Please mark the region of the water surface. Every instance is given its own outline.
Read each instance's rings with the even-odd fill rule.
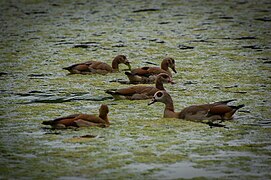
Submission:
[[[270,179],[271,134],[270,95],[270,54],[271,5],[269,1],[181,1],[113,1],[56,1],[31,0],[18,2],[0,2],[1,15],[0,70],[0,90],[1,106],[0,123],[1,179],[23,178],[94,179],[189,179],[193,178],[220,179]],[[103,90],[129,86],[112,81],[119,79],[127,80],[123,71],[105,76],[101,75],[68,75],[62,67],[89,60],[99,60],[109,63],[118,54],[126,55],[134,67],[145,66],[149,62],[159,64],[164,57],[169,56],[175,59],[178,73],[173,75],[176,85],[164,85],[174,100],[176,111],[190,105],[229,99],[238,99],[232,104],[245,104],[246,106],[236,113],[234,121],[224,123],[228,128],[211,128],[204,124],[185,121],[177,119],[162,119],[163,105],[158,103],[147,107],[148,100],[138,101],[115,101]],[[60,130],[52,130],[40,125],[42,121],[75,113],[97,113],[101,103],[109,104],[111,126],[105,129],[91,128]],[[85,135],[93,135],[93,138],[84,138]],[[122,65],[121,69],[127,68]]]

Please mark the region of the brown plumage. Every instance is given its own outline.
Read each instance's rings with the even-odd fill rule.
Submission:
[[[133,69],[132,68],[131,72],[125,72],[125,73],[129,79],[131,84],[146,83],[154,83],[156,78],[158,74],[163,73],[167,73],[171,78],[172,76],[171,72],[169,68],[171,68],[176,74],[177,72],[175,68],[175,61],[173,58],[167,57],[161,63],[161,67],[144,67]]]
[[[86,127],[90,126],[107,127],[110,125],[108,117],[109,109],[107,105],[101,105],[99,111],[99,116],[87,114],[75,114],[64,117],[61,117],[53,120],[47,121],[43,121],[42,124],[46,125],[50,125],[55,128],[77,127]]]
[[[93,73],[101,74],[105,74],[115,72],[119,70],[119,64],[123,63],[123,64],[127,65],[130,70],[131,68],[130,63],[124,55],[119,55],[115,57],[112,62],[112,66],[111,66],[106,63],[98,61],[89,61],[82,63],[74,64],[68,67],[62,68],[66,70],[67,70],[72,74],[95,74]]]
[[[155,87],[151,86],[147,86],[137,85],[125,88],[123,88],[115,90],[107,90],[106,93],[110,94],[116,99],[127,99],[134,100],[151,99],[154,94],[158,91],[161,90],[165,90],[163,84],[164,83],[173,83],[172,79],[169,75],[165,73],[162,73],[157,76]]]
[[[165,118],[176,118],[195,121],[208,120],[214,121],[215,120],[228,120],[232,119],[233,114],[239,109],[243,107],[244,107],[244,105],[234,106],[230,106],[226,104],[234,100],[232,100],[222,101],[209,104],[193,105],[185,108],[181,111],[179,112],[175,112],[174,109],[173,101],[170,95],[165,91],[159,91],[154,94],[152,101],[148,105],[155,103],[156,102],[161,102],[165,104],[164,115]]]

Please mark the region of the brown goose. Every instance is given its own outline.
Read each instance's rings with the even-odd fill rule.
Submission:
[[[110,125],[108,117],[109,110],[107,105],[101,105],[99,111],[99,116],[92,115],[88,114],[75,114],[64,117],[61,117],[53,120],[47,121],[43,121],[42,124],[46,125],[50,125],[54,128],[58,128],[75,127],[86,127],[90,126],[107,127]]]
[[[239,109],[243,107],[244,107],[244,105],[232,106],[226,104],[230,102],[235,100],[230,100],[217,102],[210,104],[193,105],[185,108],[181,111],[179,112],[175,112],[174,109],[173,101],[170,95],[165,91],[159,91],[154,94],[152,101],[147,105],[150,105],[156,102],[161,102],[165,104],[164,114],[164,118],[176,118],[195,121],[208,120],[214,121],[215,120],[228,120],[232,119],[233,114]]]
[[[171,72],[169,68],[171,68],[176,74],[177,72],[175,68],[175,61],[173,58],[167,57],[161,63],[161,67],[144,67],[133,69],[132,68],[131,72],[125,72],[125,73],[129,79],[131,84],[146,83],[154,83],[157,75],[161,73],[167,73],[171,78],[172,76]]]
[[[118,89],[116,90],[107,90],[106,93],[110,94],[116,99],[123,99],[136,100],[151,99],[154,94],[158,91],[161,90],[165,90],[163,84],[164,83],[173,83],[172,79],[169,75],[165,73],[162,73],[157,76],[155,87],[151,86],[147,86],[137,85],[125,88]]]
[[[130,63],[124,55],[119,55],[115,57],[112,62],[112,67],[106,63],[98,61],[89,61],[82,63],[74,64],[68,67],[64,67],[63,69],[67,70],[71,73],[69,74],[91,74],[95,73],[100,74],[105,74],[114,72],[119,71],[119,64],[123,63],[123,64],[127,65],[130,70],[131,68]]]

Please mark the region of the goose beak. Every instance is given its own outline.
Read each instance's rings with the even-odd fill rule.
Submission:
[[[124,64],[127,65],[129,70],[131,70],[131,66],[129,61],[128,61]]]
[[[171,77],[168,81],[168,83],[175,84],[175,83]]]
[[[172,69],[174,73],[178,73],[177,72],[174,66]]]
[[[153,104],[157,101],[153,98],[152,99],[148,104],[149,105]]]

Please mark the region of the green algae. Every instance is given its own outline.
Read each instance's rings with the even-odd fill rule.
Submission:
[[[1,159],[0,164],[1,178],[5,179],[26,178],[30,179],[59,178],[116,179],[156,179],[161,172],[165,172],[165,179],[270,179],[270,122],[270,45],[270,33],[265,29],[270,29],[269,21],[261,22],[254,19],[268,16],[268,6],[266,1],[259,1],[256,6],[251,2],[238,2],[230,1],[217,3],[204,1],[182,2],[177,1],[161,2],[137,2],[115,1],[116,5],[103,1],[90,3],[86,1],[74,2],[69,1],[52,3],[39,0],[22,1],[17,4],[10,2],[1,2],[2,21],[0,72],[7,73],[0,76],[1,85],[0,124],[1,141],[0,145]],[[127,56],[133,67],[146,66],[144,60],[159,64],[166,55],[175,58],[178,73],[173,75],[175,85],[165,84],[166,89],[171,93],[177,111],[188,105],[211,102],[227,99],[239,99],[232,104],[245,104],[245,108],[236,113],[235,120],[225,123],[228,128],[211,128],[205,124],[173,119],[162,118],[164,105],[158,103],[147,107],[148,100],[136,101],[113,101],[103,90],[129,86],[110,81],[116,79],[128,79],[124,75],[124,71],[107,75],[69,75],[62,68],[71,64],[91,60],[100,60],[110,64],[116,54],[123,54]],[[46,129],[40,122],[79,112],[97,114],[101,103],[109,105],[111,126],[107,128],[90,128],[59,130]],[[176,177],[170,176],[184,166],[180,164],[188,162],[192,163],[190,176],[178,173]],[[95,45],[88,48],[72,48],[77,44],[94,41]],[[157,7],[158,11],[136,13],[132,11]],[[176,165],[178,168],[167,171],[164,167]],[[193,47],[193,49],[181,49],[181,45]],[[85,135],[93,135],[95,138],[80,138]],[[255,37],[250,39],[237,39],[243,37]],[[127,67],[120,65],[121,71]],[[205,175],[201,170],[210,172]],[[195,169],[201,172],[193,174]]]

